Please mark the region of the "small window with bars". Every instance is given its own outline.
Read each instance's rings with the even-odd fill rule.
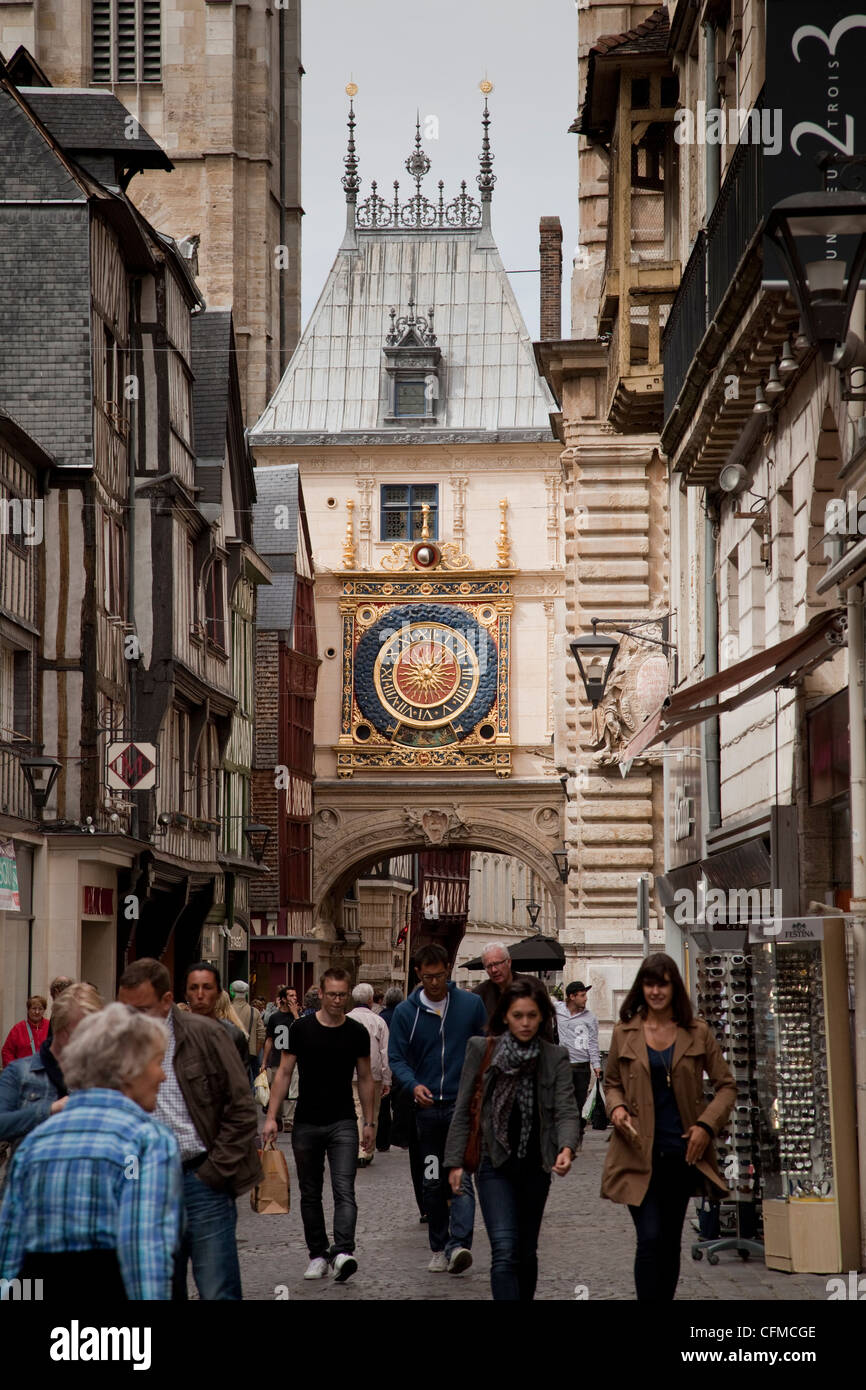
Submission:
[[[429,539],[436,539],[438,535],[438,485],[428,484],[424,485],[384,485],[381,490],[381,541],[418,540],[421,536],[425,503],[428,508]]]
[[[92,0],[92,83],[98,84],[161,82],[161,0]]]

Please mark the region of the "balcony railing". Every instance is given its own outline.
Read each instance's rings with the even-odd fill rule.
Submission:
[[[706,330],[716,317],[737,279],[737,271],[760,226],[763,213],[763,147],[758,143],[742,143],[737,146],[705,231],[699,233],[683,275],[667,324],[663,340],[664,386],[664,418],[667,425]]]
[[[662,340],[664,376],[664,416],[667,421],[678,397],[693,358],[703,338],[707,325],[707,233],[702,229],[699,233],[685,268],[677,294],[671,309]]]
[[[707,313],[708,321],[712,320],[731,286],[738,266],[761,221],[763,206],[763,149],[761,144],[738,144],[723,186],[707,225],[708,283]]]

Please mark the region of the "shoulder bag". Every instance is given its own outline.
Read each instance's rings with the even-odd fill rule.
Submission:
[[[480,1065],[469,1107],[470,1125],[463,1162],[464,1171],[472,1173],[476,1171],[481,1162],[481,1125],[482,1097],[484,1077],[488,1068],[498,1039],[493,1037],[488,1039],[486,1049]]]

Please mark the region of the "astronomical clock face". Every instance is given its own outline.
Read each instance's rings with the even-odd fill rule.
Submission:
[[[390,602],[378,593],[344,608],[344,681],[341,743],[338,749],[338,768],[343,776],[360,767],[490,768],[505,776],[510,769],[508,726],[508,635],[511,604],[499,590],[494,601],[432,602],[401,602],[403,584],[388,580]],[[410,596],[421,598],[416,580]],[[467,580],[457,581],[469,589]]]
[[[479,686],[480,665],[478,654],[461,631],[439,622],[415,622],[403,631],[398,631],[383,644],[374,666],[374,685],[381,705],[396,721],[418,729],[441,728],[458,720],[471,706]]]

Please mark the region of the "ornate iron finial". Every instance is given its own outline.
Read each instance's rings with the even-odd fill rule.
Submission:
[[[361,181],[358,171],[358,165],[354,137],[355,120],[353,106],[353,98],[358,90],[356,83],[350,82],[345,89],[350,98],[349,116],[347,122],[349,133],[347,151],[344,161],[346,171],[341,181],[346,195],[346,202],[350,204],[356,204]]]
[[[416,127],[413,148],[403,164],[415,183],[415,191],[408,201],[401,204],[399,182],[395,180],[393,202],[387,203],[378,195],[376,183],[371,184],[371,193],[357,208],[355,227],[364,229],[383,228],[418,230],[433,228],[474,228],[482,225],[482,210],[478,202],[467,194],[464,181],[461,194],[446,204],[444,198],[444,183],[438,182],[438,201],[432,202],[422,191],[422,181],[430,169],[432,161],[422,146],[420,113],[416,113]],[[343,180],[347,193],[347,202],[355,202],[360,180],[357,176],[357,162],[354,157],[354,145],[352,136],[353,118],[350,109],[350,132],[349,155],[346,160],[347,173]],[[488,178],[495,180],[488,167]],[[351,182],[351,194],[347,180]]]
[[[490,119],[487,96],[489,92],[493,90],[493,84],[485,79],[480,85],[485,98],[482,119],[483,134],[482,139],[482,151],[479,157],[480,171],[477,177],[477,182],[481,195],[482,202],[487,202],[491,200],[496,177],[492,171],[494,157],[490,151],[489,131]]]
[[[413,297],[408,300],[409,314],[397,318],[395,308],[390,310],[391,327],[385,338],[385,346],[394,347],[403,345],[406,339],[413,336],[420,346],[433,347],[438,343],[433,328],[433,311],[431,307],[426,317],[414,313],[415,303]]]
[[[416,113],[416,130],[414,148],[405,161],[405,168],[416,181],[416,194],[420,196],[420,187],[421,179],[428,173],[431,166],[430,158],[423,149],[421,144],[420,113]]]

